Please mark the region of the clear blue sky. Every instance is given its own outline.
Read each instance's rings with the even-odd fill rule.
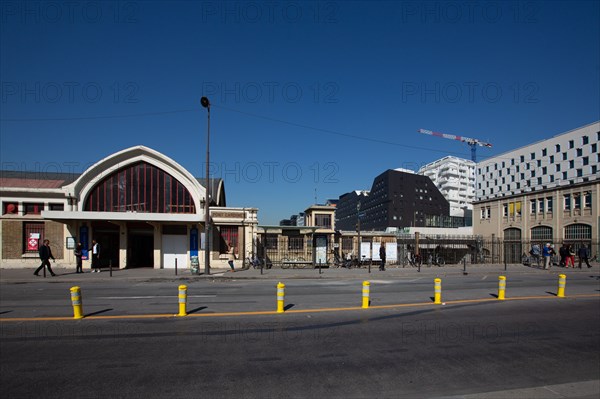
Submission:
[[[211,99],[211,156],[215,176],[225,178],[228,206],[258,206],[260,224],[275,224],[317,202],[357,189],[369,189],[373,178],[389,168],[415,168],[449,154],[470,159],[468,145],[417,133],[419,127],[489,141],[494,147],[478,149],[479,160],[600,120],[600,7],[598,1],[432,2],[300,2],[193,1],[39,2],[3,1],[0,6],[1,89],[0,156],[3,169],[81,171],[91,163],[122,149],[142,144],[168,155],[199,177],[205,175],[206,113],[199,101],[203,94]]]

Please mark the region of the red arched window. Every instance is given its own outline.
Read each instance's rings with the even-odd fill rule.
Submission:
[[[154,166],[145,162],[138,162],[114,172],[102,180],[91,190],[85,203],[85,211],[112,212],[129,212],[170,213],[196,213],[195,207],[192,197],[187,189],[177,180],[173,176]]]

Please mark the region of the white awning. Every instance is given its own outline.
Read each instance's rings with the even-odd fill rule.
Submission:
[[[174,214],[156,213],[134,212],[93,212],[71,211],[51,211],[45,210],[40,214],[44,219],[55,220],[59,221],[64,220],[92,220],[115,221],[133,221],[156,222],[182,222],[197,223],[204,222],[204,214]]]

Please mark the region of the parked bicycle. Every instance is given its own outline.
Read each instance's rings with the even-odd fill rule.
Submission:
[[[445,265],[445,259],[438,254],[432,255],[431,253],[428,258],[428,266],[431,266],[432,264],[436,266],[441,267]]]
[[[405,259],[405,262],[403,262],[403,266],[407,264],[407,262],[410,266],[414,267],[418,267],[421,266],[422,262],[422,258],[420,254],[413,254],[412,252],[408,252]]]
[[[297,268],[311,268],[313,267],[313,263],[312,261],[308,261],[301,257],[289,257],[291,258],[286,258],[282,259],[281,263],[281,267],[282,269]]]
[[[356,268],[367,267],[372,261],[372,259],[366,257],[366,255],[363,255],[361,260],[360,261],[357,257],[353,257],[349,264],[345,267],[350,268],[354,267]]]
[[[340,254],[336,251],[333,252],[334,256],[333,266],[337,268],[342,267],[346,268],[350,268],[352,265],[352,260],[350,259],[346,259],[339,255]]]
[[[527,266],[532,267],[534,266],[538,268],[541,266],[543,267],[542,262],[542,257],[538,255],[534,255],[523,253],[522,257],[522,261],[523,265]]]
[[[272,263],[268,261],[265,264],[265,260],[256,256],[252,258],[248,257],[246,259],[247,268],[253,267],[254,269],[258,269],[262,268],[271,269],[272,267]]]

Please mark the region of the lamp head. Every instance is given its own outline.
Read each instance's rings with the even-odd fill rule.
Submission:
[[[205,108],[210,108],[210,102],[207,97],[202,97],[201,100],[201,105]]]

